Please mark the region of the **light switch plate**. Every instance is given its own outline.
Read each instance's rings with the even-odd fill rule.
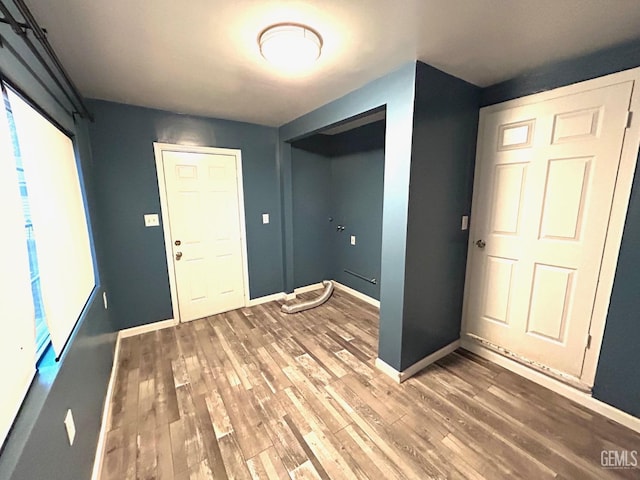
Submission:
[[[159,215],[157,214],[145,214],[144,217],[145,227],[150,227],[159,226]]]
[[[350,244],[352,245],[356,245],[356,237],[355,235],[351,235],[350,238]]]
[[[76,433],[74,420],[73,417],[72,412],[69,408],[65,417],[64,422],[68,436],[69,441],[70,445],[73,445]]]
[[[262,223],[265,224],[269,224],[270,220],[269,218],[269,214],[268,213],[264,213],[263,215],[262,213]]]
[[[468,215],[464,215],[463,217],[462,215],[461,230],[463,230],[464,231],[468,229],[469,216]]]

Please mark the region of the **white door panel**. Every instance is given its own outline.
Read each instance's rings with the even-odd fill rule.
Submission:
[[[581,374],[621,151],[633,82],[627,82],[529,105],[483,114],[481,120],[477,173],[474,186],[476,192],[470,240],[472,244],[481,239],[486,246],[470,248],[466,331],[524,358],[576,377]]]
[[[187,321],[212,315],[244,306],[245,294],[241,218],[237,169],[238,158],[234,155],[163,151],[163,159],[177,295],[181,321]]]

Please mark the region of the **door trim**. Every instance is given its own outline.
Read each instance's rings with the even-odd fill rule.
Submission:
[[[629,81],[634,81],[629,110],[634,113],[631,122],[625,132],[605,243],[589,333],[591,337],[591,345],[586,351],[581,375],[578,380],[592,388],[595,378],[615,276],[618,259],[640,144],[640,67],[593,79],[481,108],[479,123],[475,170],[475,178],[478,178],[479,158],[484,137],[484,119],[487,114],[498,111],[545,101],[559,97],[604,87]],[[461,336],[469,341],[474,342],[466,334],[467,328],[469,301],[469,275],[466,276]],[[473,249],[473,218],[477,213],[474,208],[478,200],[478,192],[474,187],[472,203],[471,228],[469,237],[466,272],[470,271],[471,250]]]
[[[155,142],[153,143],[159,194],[160,198],[162,223],[169,279],[173,317],[176,324],[181,323],[178,301],[176,280],[173,259],[173,250],[171,242],[170,225],[168,210],[168,203],[164,173],[163,152],[167,151],[189,153],[197,153],[227,155],[232,155],[236,157],[236,172],[240,218],[241,249],[243,273],[244,301],[244,307],[248,306],[250,301],[250,292],[247,253],[246,228],[241,150],[213,147],[183,145]]]

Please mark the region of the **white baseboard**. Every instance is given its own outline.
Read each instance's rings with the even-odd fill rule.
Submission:
[[[379,309],[380,307],[380,301],[373,298],[358,291],[338,282],[334,281],[334,286],[338,289],[343,291]]]
[[[114,389],[116,372],[120,353],[121,336],[118,333],[116,340],[113,362],[102,414],[102,418],[98,440],[91,479],[94,480],[99,480],[103,463],[105,452],[107,428],[110,422],[110,418],[111,414],[110,407]]]
[[[457,340],[418,361],[403,371],[398,371],[379,358],[376,359],[375,364],[377,368],[398,383],[401,383],[414,375],[429,365],[448,355],[460,347],[460,340]]]
[[[581,391],[569,385],[528,367],[516,361],[495,352],[471,340],[463,338],[461,343],[462,347],[483,358],[499,365],[517,374],[567,398],[628,428],[640,433],[640,419],[592,397],[591,394]]]
[[[294,294],[296,295],[313,291],[320,289],[325,289],[324,285],[320,282],[321,283],[312,284],[294,289]]]
[[[375,361],[376,368],[388,376],[392,379],[397,383],[401,383],[400,378],[400,372],[395,369],[391,366],[378,357]]]
[[[174,319],[168,319],[143,325],[121,330],[118,333],[118,338],[125,338],[145,333],[170,327],[178,325]]]
[[[286,299],[286,293],[282,292],[277,293],[261,297],[249,300],[247,307],[250,307],[274,301],[280,301]]]

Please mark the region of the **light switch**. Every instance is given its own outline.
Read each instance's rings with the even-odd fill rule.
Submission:
[[[159,218],[158,214],[145,214],[144,217],[145,227],[150,227],[159,226]]]
[[[352,245],[356,245],[356,237],[355,235],[351,235],[350,238],[350,244]]]
[[[463,230],[464,231],[468,229],[469,216],[468,215],[464,215],[463,217],[462,215],[461,230]]]
[[[269,224],[270,218],[269,220],[269,215],[268,213],[264,213],[263,215],[262,213],[262,223],[265,224]]]

